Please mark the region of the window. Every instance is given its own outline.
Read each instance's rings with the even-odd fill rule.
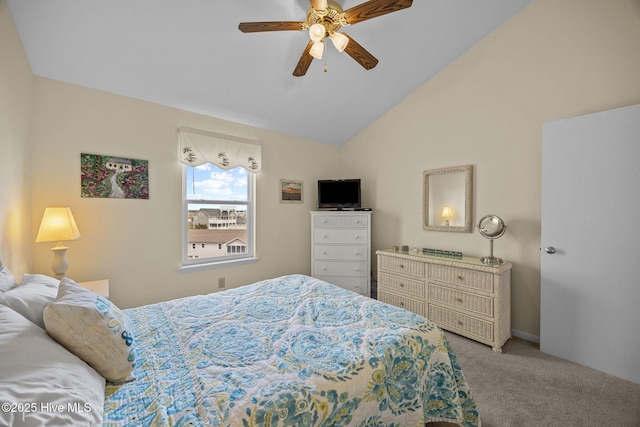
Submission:
[[[183,254],[182,267],[225,265],[230,262],[237,262],[255,259],[255,175],[261,171],[261,146],[256,141],[236,136],[227,135],[181,127],[179,131],[179,160],[183,165],[183,239],[182,250]]]
[[[186,238],[184,243],[183,266],[189,266],[241,260],[254,257],[254,196],[255,174],[247,172],[242,166],[229,170],[224,170],[210,163],[197,166],[184,166],[183,182],[184,232]]]

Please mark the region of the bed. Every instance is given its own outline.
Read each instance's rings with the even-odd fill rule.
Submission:
[[[421,426],[426,423],[442,421],[468,427],[480,425],[477,409],[456,359],[443,333],[432,323],[419,316],[304,275],[289,275],[207,295],[195,296],[119,311],[112,303],[108,316],[112,325],[117,324],[112,335],[124,344],[113,345],[108,352],[121,351],[117,355],[125,371],[114,369],[89,381],[82,380],[82,388],[102,388],[102,408],[100,400],[87,404],[87,397],[67,397],[77,404],[58,416],[72,417],[75,425],[87,414],[107,426]],[[55,302],[45,309],[43,323],[54,344],[63,343],[51,323],[65,323],[51,313],[68,289],[91,298],[103,309],[110,302],[85,290],[80,291],[70,279],[62,279]],[[39,396],[7,396],[0,390],[0,401],[38,399],[37,412],[0,411],[0,423],[33,418],[53,426],[50,412],[42,411]],[[7,369],[1,367],[0,380],[7,381]],[[102,367],[89,357],[90,365],[97,371]],[[74,321],[65,324],[64,330],[76,327]],[[47,396],[48,400],[66,404],[64,400]],[[0,296],[0,323],[3,323],[2,300]],[[86,332],[74,331],[74,341]],[[1,363],[6,364],[6,354],[0,354]]]

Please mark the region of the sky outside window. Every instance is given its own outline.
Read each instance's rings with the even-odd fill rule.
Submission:
[[[196,167],[186,167],[187,183],[186,188],[188,200],[208,200],[231,201],[247,201],[248,189],[248,179],[247,172],[244,168],[240,167],[230,170],[223,170],[211,164],[207,163]]]

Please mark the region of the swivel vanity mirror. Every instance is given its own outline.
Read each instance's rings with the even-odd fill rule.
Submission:
[[[459,166],[428,170],[423,172],[423,229],[433,231],[464,232],[472,232],[473,171],[472,165]]]
[[[481,218],[478,224],[478,232],[484,237],[490,240],[490,256],[481,258],[481,262],[487,265],[495,266],[503,264],[504,260],[494,257],[493,248],[493,240],[494,240],[502,236],[505,232],[507,227],[501,218],[495,215],[487,215]]]

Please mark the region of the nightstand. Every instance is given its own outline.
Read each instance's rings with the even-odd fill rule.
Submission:
[[[79,282],[80,285],[94,292],[103,297],[109,298],[109,279],[103,279],[101,280],[90,281],[84,282]]]

